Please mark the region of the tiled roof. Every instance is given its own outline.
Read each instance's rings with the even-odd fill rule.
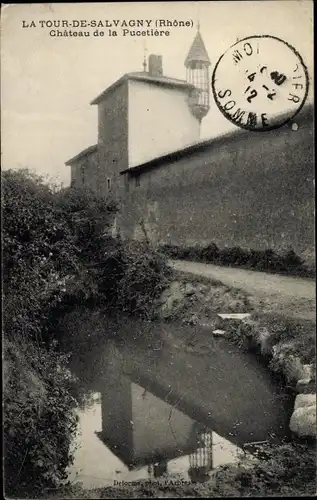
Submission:
[[[95,145],[89,146],[89,147],[83,150],[75,156],[69,160],[64,164],[67,166],[69,166],[77,160],[89,154],[96,152],[98,147],[97,144]]]
[[[128,75],[130,79],[138,80],[142,80],[155,83],[168,85],[175,86],[187,87],[190,86],[186,80],[184,80],[168,77],[162,75],[158,76],[152,76],[148,73],[144,72],[132,72],[134,73],[129,73]]]
[[[209,57],[202,38],[200,32],[198,31],[190,49],[186,59],[185,62],[185,66],[187,66],[190,62],[197,61],[204,62],[210,64],[211,64]]]

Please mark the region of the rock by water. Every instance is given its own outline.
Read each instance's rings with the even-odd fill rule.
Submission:
[[[296,409],[292,415],[290,422],[290,430],[294,433],[301,437],[316,437],[316,405],[307,406]]]

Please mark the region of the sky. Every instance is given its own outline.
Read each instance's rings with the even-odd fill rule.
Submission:
[[[80,151],[97,142],[97,107],[89,104],[94,98],[125,73],[132,71],[142,71],[144,52],[163,55],[163,75],[182,79],[186,76],[184,61],[196,33],[196,24],[199,19],[201,33],[211,61],[211,73],[220,56],[239,39],[254,35],[273,35],[286,41],[296,49],[307,66],[310,79],[310,90],[307,101],[313,101],[313,2],[306,0],[292,0],[222,1],[218,0],[199,2],[151,2],[35,4],[2,4],[1,27],[1,99],[2,169],[27,167],[41,175],[46,175],[68,186],[70,179],[70,172],[65,162]],[[42,22],[57,21],[127,21],[136,20],[154,20],[190,21],[192,26],[163,28],[170,31],[170,35],[161,37],[150,36],[142,37],[123,36],[120,28],[117,37],[107,35],[109,28],[100,28],[104,36],[93,37],[94,28],[82,28],[90,33],[90,37],[50,37],[50,28]],[[202,122],[201,139],[210,138],[231,130],[235,126],[221,114],[212,98],[210,112]]]

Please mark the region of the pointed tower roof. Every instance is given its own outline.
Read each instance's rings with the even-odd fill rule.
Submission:
[[[189,63],[194,61],[198,61],[206,63],[210,65],[211,63],[201,35],[198,26],[198,30],[195,38],[192,44],[186,59],[185,62],[185,66],[188,66]]]

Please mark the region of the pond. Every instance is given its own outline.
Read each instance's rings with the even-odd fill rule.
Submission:
[[[81,482],[88,489],[162,477],[181,479],[185,481],[206,481],[217,466],[237,462],[243,454],[253,458],[258,443],[263,441],[278,442],[288,437],[288,424],[292,407],[290,399],[272,380],[266,368],[260,365],[254,356],[242,352],[224,339],[212,339],[210,333],[176,324],[149,324],[125,319],[116,323],[117,340],[105,341],[89,341],[93,333],[85,322],[80,326],[87,329],[87,345],[74,355],[72,361],[72,369],[78,376],[83,389],[89,391],[91,396],[90,404],[78,411],[80,432],[76,444],[75,461],[69,472],[69,480]],[[184,339],[194,336],[201,348],[197,351],[185,348]]]

